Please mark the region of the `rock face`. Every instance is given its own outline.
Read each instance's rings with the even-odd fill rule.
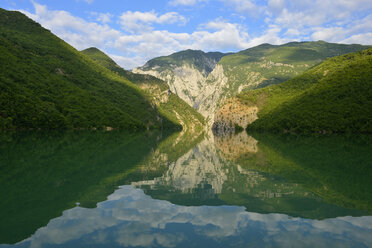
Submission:
[[[139,68],[135,68],[132,72],[140,74],[146,74],[154,76],[167,82],[172,92],[177,95],[204,116],[209,126],[213,125],[214,114],[220,102],[226,98],[224,94],[229,86],[227,85],[228,79],[225,75],[223,66],[217,64],[218,60],[216,59],[203,59],[208,63],[208,67],[212,69],[210,73],[195,66],[196,65],[184,64],[180,66],[173,65],[169,68],[163,69],[165,68],[156,67],[149,69],[149,65]]]
[[[195,107],[196,103],[195,99],[197,98],[198,94],[202,91],[201,87],[205,79],[205,75],[200,71],[192,65],[184,64],[185,65],[175,67],[171,69],[167,69],[160,73],[155,70],[151,70],[147,71],[137,68],[132,71],[135,73],[148,74],[154,76],[163,80],[167,82],[169,86],[171,91],[185,101],[191,106]]]
[[[222,65],[217,64],[213,71],[209,74],[205,81],[204,88],[203,92],[199,95],[198,104],[196,108],[206,119],[210,127],[213,124],[214,116],[216,110],[220,103],[226,96],[224,95],[225,89],[229,87],[227,83],[228,83],[228,79],[224,73],[224,69]]]
[[[278,46],[264,44],[233,54],[211,53],[189,50],[158,58],[152,59],[143,66],[132,70],[136,73],[149,74],[166,81],[172,91],[202,114],[206,119],[208,126],[212,126],[214,121],[226,120],[226,114],[216,114],[226,100],[244,91],[255,89],[283,82],[300,74],[311,67],[329,57],[365,49],[367,46],[334,44],[320,41],[321,42],[293,42]],[[247,117],[230,114],[228,124],[232,122],[244,127],[254,119],[254,108],[242,109],[242,111],[247,111]],[[236,109],[240,109],[241,105],[237,104]],[[221,112],[225,112],[225,106]]]
[[[225,54],[221,53],[206,53],[199,51],[187,50],[164,57],[156,58],[148,62],[142,67],[133,69],[132,73],[142,74],[146,74],[154,76],[167,82],[171,91],[197,110],[206,118],[210,126],[213,122],[213,114],[216,108],[216,103],[218,102],[224,86],[227,82],[223,67],[217,64]]]
[[[223,105],[217,112],[214,117],[214,122],[212,128],[216,133],[221,133],[234,131],[237,126],[244,128],[249,124],[255,121],[259,117],[257,116],[258,110],[258,106],[249,106],[243,103],[237,98],[233,97],[235,98],[228,99]]]

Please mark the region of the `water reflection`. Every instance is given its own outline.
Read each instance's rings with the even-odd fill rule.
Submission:
[[[0,141],[0,194],[1,198],[0,205],[0,243],[13,243],[28,237],[35,232],[38,228],[46,225],[50,219],[60,216],[63,210],[74,207],[78,203],[83,207],[95,207],[97,202],[105,200],[108,195],[115,191],[115,187],[124,184],[129,172],[134,170],[144,157],[156,148],[157,142],[161,134],[157,133],[98,132],[70,132],[66,133],[54,132],[27,132],[8,135],[2,134]]]
[[[293,246],[300,247],[363,247],[372,245],[372,223],[371,210],[371,138],[367,136],[350,137],[340,136],[305,137],[240,133],[236,135],[209,137],[187,133],[163,134],[159,133],[87,132],[69,133],[33,133],[18,135],[0,136],[0,197],[5,200],[0,203],[0,243],[17,243],[14,247],[190,247],[242,247],[249,243],[257,247]]]
[[[246,212],[243,207],[231,206],[215,207],[211,206],[189,207],[175,205],[165,201],[152,199],[141,191],[130,186],[122,186],[104,202],[98,204],[97,208],[89,209],[78,207],[65,211],[61,217],[53,220],[44,228],[39,229],[31,238],[16,245],[16,247],[75,247],[132,247],[136,246],[143,247],[245,247],[249,244],[255,247],[292,247],[295,243],[295,247],[368,247],[372,241],[371,231],[372,223],[372,217],[355,218],[351,217],[344,217],[329,219],[323,221],[295,218],[280,214],[262,214]]]
[[[368,213],[363,209],[348,208],[349,206],[340,206],[337,201],[332,201],[315,191],[309,186],[308,181],[313,179],[307,175],[299,175],[293,178],[288,178],[282,173],[292,169],[294,173],[302,173],[293,162],[268,149],[254,138],[243,132],[237,135],[217,136],[204,140],[191,150],[176,161],[169,164],[168,170],[160,177],[145,181],[133,182],[132,185],[143,190],[147,194],[157,199],[167,200],[173,203],[190,206],[209,205],[234,205],[245,206],[247,210],[262,213],[284,213],[289,215],[315,219],[321,219],[348,215],[359,216]],[[277,168],[280,164],[279,171],[274,173],[266,173],[271,171],[272,167]],[[368,163],[367,157],[361,159],[364,163]],[[320,187],[327,187],[331,185],[327,184]],[[361,200],[367,201],[362,195]],[[339,172],[337,176],[343,173]]]

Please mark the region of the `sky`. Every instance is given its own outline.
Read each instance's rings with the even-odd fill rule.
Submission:
[[[168,55],[175,52],[187,49],[196,49],[205,51],[236,52],[264,43],[281,44],[292,41],[312,41],[323,40],[328,42],[372,45],[372,0],[366,0],[0,0],[0,7],[9,10],[17,10],[22,12],[45,27],[77,49],[81,50],[91,47],[97,47],[111,57],[121,66],[127,70],[144,64],[151,58]]]

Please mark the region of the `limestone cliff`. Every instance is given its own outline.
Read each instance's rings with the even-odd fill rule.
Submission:
[[[259,117],[257,116],[258,110],[258,106],[249,106],[243,103],[238,99],[238,98],[234,97],[227,100],[217,112],[214,118],[214,122],[212,128],[215,132],[219,133],[223,133],[227,131],[227,132],[236,130],[235,129],[237,125],[242,128],[246,128],[248,124],[253,122]]]
[[[189,50],[150,60],[144,66],[134,69],[132,72],[152,75],[167,82],[171,91],[193,107],[206,118],[208,126],[212,126],[214,121],[222,121],[226,124],[234,123],[244,127],[256,118],[254,116],[255,108],[242,108],[241,104],[234,100],[238,105],[233,109],[237,110],[230,114],[225,113],[233,105],[229,103],[221,109],[225,101],[241,92],[264,87],[283,82],[300,74],[329,57],[364,49],[367,46],[335,44],[320,41],[318,42],[293,42],[278,46],[268,44],[264,44],[233,54],[211,53]],[[238,115],[238,110],[247,112]]]
[[[133,69],[134,73],[151,75],[161,79],[167,82],[171,91],[185,101],[191,106],[195,107],[198,103],[195,101],[199,94],[203,91],[202,86],[205,80],[205,75],[200,71],[192,65],[184,64],[184,65],[171,68],[165,70],[159,73],[156,69],[149,70],[145,70],[138,68]]]

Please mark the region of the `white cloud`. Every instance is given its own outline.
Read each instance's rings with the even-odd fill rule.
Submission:
[[[268,0],[268,9],[273,12],[276,13],[281,11],[285,6],[285,0]]]
[[[272,45],[277,45],[292,41],[294,40],[292,39],[286,38],[282,38],[278,35],[281,30],[282,29],[277,26],[274,25],[270,26],[268,30],[262,35],[261,36],[250,39],[249,44],[248,42],[248,47],[251,47],[259,45],[265,43],[274,44]]]
[[[352,44],[358,44],[371,45],[372,43],[372,32],[368,32],[370,33],[366,33],[353,35],[341,41],[341,43]]]
[[[87,3],[90,4],[91,4],[95,1],[93,0],[76,0],[74,1],[81,2],[82,1]]]
[[[141,12],[137,11],[133,12],[131,11],[127,11],[120,16],[120,22],[124,30],[131,32],[143,32],[148,31],[152,29],[152,23],[163,24],[173,24],[175,23],[184,24],[188,21],[186,18],[176,12],[169,12],[162,15],[155,13],[155,11],[145,12]]]
[[[131,57],[126,57],[118,55],[112,54],[108,54],[109,57],[113,59],[116,63],[126,69],[131,69],[140,65],[142,65],[146,63],[147,61],[145,58],[137,56]]]
[[[255,1],[251,0],[218,0],[224,3],[228,6],[232,6],[237,12],[242,13],[247,13],[252,16],[257,17],[258,17],[260,13],[264,10],[263,7],[256,4]]]
[[[102,13],[92,12],[90,13],[94,18],[95,16],[95,20],[101,23],[110,23],[112,18],[115,17],[112,14],[108,13]]]
[[[176,6],[182,5],[185,6],[193,6],[199,3],[203,2],[207,2],[209,0],[174,0],[169,2],[169,5]]]
[[[148,60],[154,57],[168,55],[174,52],[187,49],[198,49],[206,51],[220,51],[224,52],[241,50],[264,43],[279,44],[295,40],[325,40],[331,42],[337,42],[371,44],[372,15],[370,11],[372,7],[372,1],[360,0],[351,1],[341,0],[337,1],[323,0],[309,1],[269,0],[266,6],[258,6],[254,0],[218,0],[227,4],[246,16],[257,15],[263,20],[261,30],[253,36],[249,28],[249,17],[239,23],[235,23],[225,19],[218,18],[199,25],[195,29],[188,32],[171,32],[158,27],[169,25],[185,25],[188,19],[177,12],[158,13],[154,11],[145,12],[133,11],[124,12],[117,21],[111,13],[90,13],[92,22],[76,17],[65,11],[50,10],[44,5],[34,2],[35,14],[22,10],[27,15],[79,50],[94,46],[109,53],[119,65],[127,69],[142,65]],[[201,0],[179,0],[177,4],[190,5],[195,4]],[[119,21],[122,30],[111,28],[108,24]]]
[[[350,22],[353,15],[358,14],[354,12],[360,12],[367,11],[372,8],[372,1],[361,0],[349,1],[340,0],[336,1],[332,0],[300,1],[276,0],[269,0],[267,14],[271,16],[275,16],[275,22],[285,27],[293,28],[298,27],[308,26],[312,27],[327,24],[334,26],[337,21],[339,25],[346,24]]]
[[[313,1],[307,0],[299,1],[277,0],[269,0],[267,8],[263,15],[266,16],[265,22],[269,25],[280,27],[281,32],[276,34],[283,40],[324,40],[330,42],[354,42],[364,44],[368,44],[368,34],[371,30],[372,24],[372,16],[367,14],[371,12],[372,5],[372,1],[360,0],[350,1],[340,0],[336,1],[332,0],[317,0]]]
[[[116,39],[114,44],[115,48],[119,50],[123,56],[128,57],[132,55],[137,56],[143,59],[143,64],[149,59],[158,56],[168,55],[174,52],[187,49],[200,49],[206,51],[224,51],[241,50],[247,48],[248,44],[248,34],[241,25],[226,22],[226,21],[217,20],[199,26],[199,29],[191,33],[173,33],[163,30],[152,30],[148,32],[140,32],[135,34],[123,35]],[[120,61],[125,61],[122,57]]]
[[[227,22],[225,21],[216,20],[205,24],[200,26],[205,31],[198,31],[193,33],[192,35],[198,47],[202,49],[219,51],[220,50],[225,51],[228,47],[232,50],[239,50],[247,48],[248,44],[249,35],[241,25]]]
[[[332,28],[319,28],[317,32],[316,30],[311,36],[313,40],[318,40],[337,41],[343,39],[344,36],[345,38],[346,32],[342,27],[334,27]]]
[[[106,25],[102,25],[92,22],[88,22],[83,19],[76,17],[65,11],[58,11],[50,10],[45,6],[34,2],[35,14],[28,15],[29,17],[40,23],[44,27],[51,30],[55,34],[73,46],[78,49],[83,49],[92,46],[103,47],[111,41],[120,37],[120,32],[111,28]]]

